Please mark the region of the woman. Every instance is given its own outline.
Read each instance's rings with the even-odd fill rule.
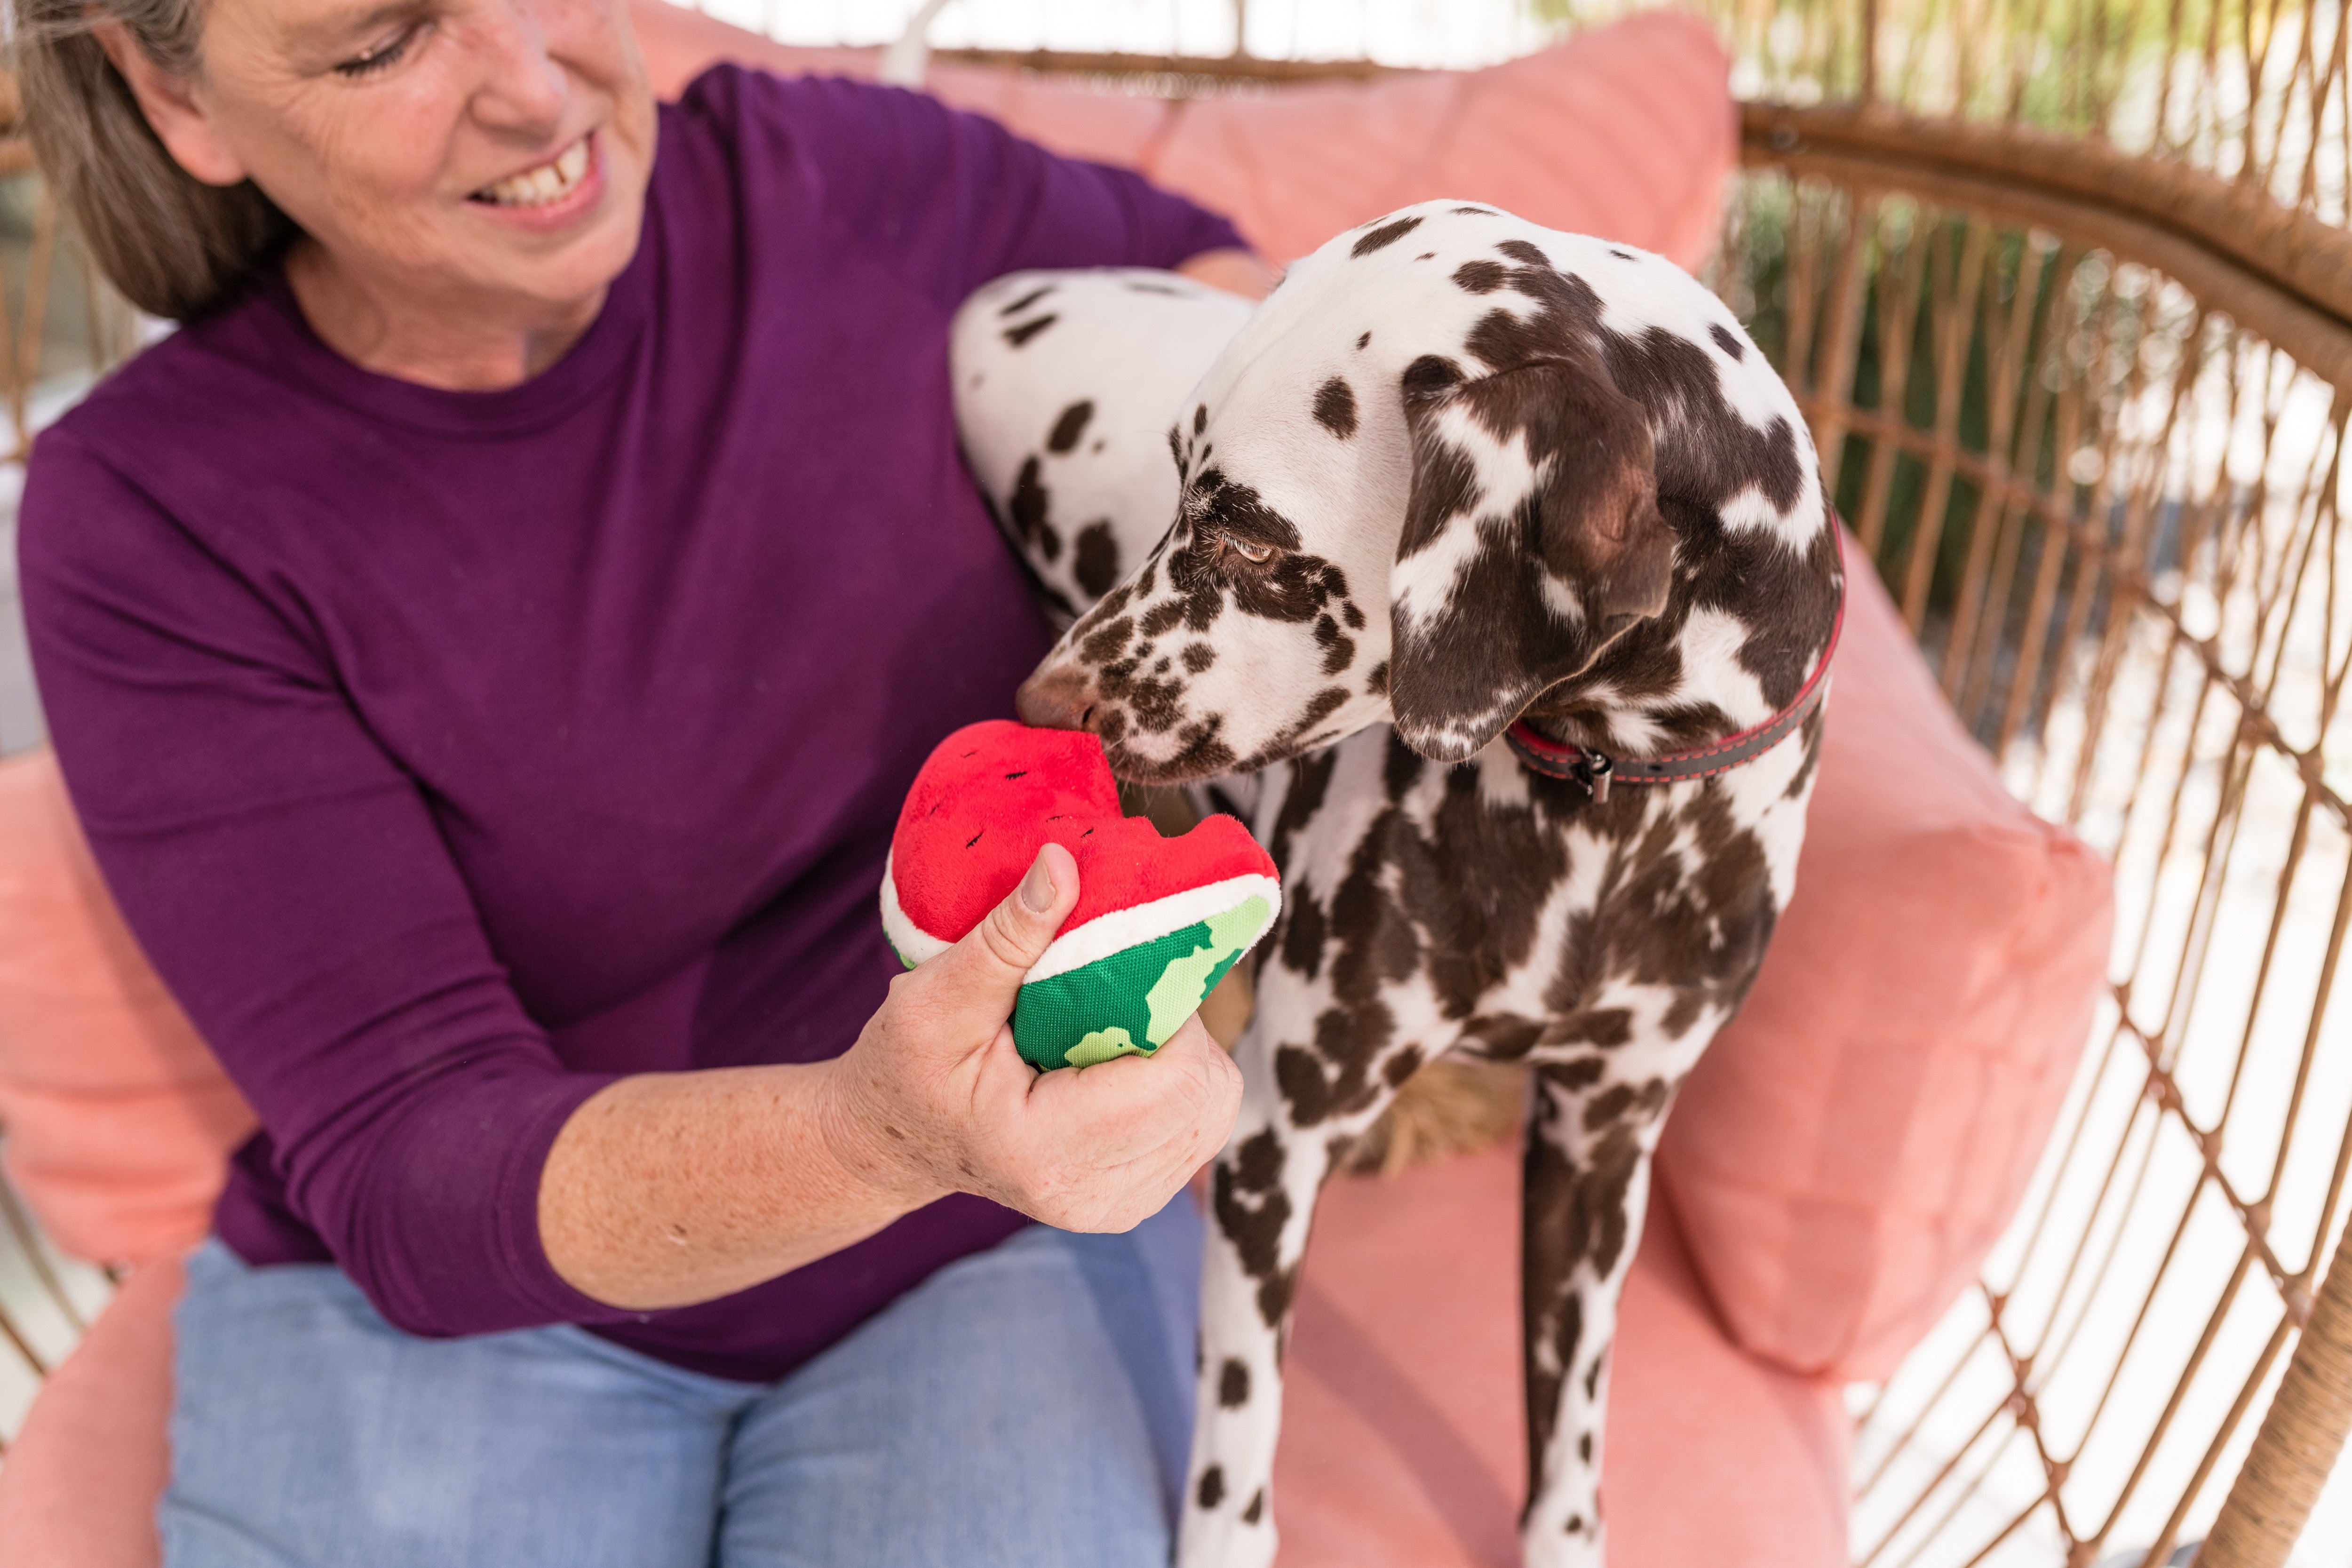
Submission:
[[[1075,863],[1050,847],[1007,902],[954,952],[897,980],[873,899],[898,802],[929,745],[958,723],[1001,713],[1048,638],[957,459],[945,378],[946,321],[978,283],[1016,267],[1183,263],[1215,280],[1260,279],[1227,225],[1118,172],[1060,161],[912,94],[719,69],[657,110],[617,0],[17,0],[21,68],[40,150],[110,274],[138,304],[185,321],[41,438],[28,475],[19,549],[38,675],[64,772],[109,881],[152,959],[259,1112],[179,1312],[173,1476],[161,1518],[168,1564],[1136,1563],[1162,1561],[1190,1414],[1193,1219],[1178,1189],[1231,1126],[1238,1076],[1194,1022],[1155,1058],[1035,1077],[1003,1026],[1018,979],[1076,899]]]

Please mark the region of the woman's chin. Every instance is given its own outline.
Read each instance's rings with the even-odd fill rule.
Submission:
[[[644,214],[639,193],[623,194],[607,189],[598,205],[586,209],[568,224],[541,226],[508,222],[505,209],[498,209],[493,233],[475,236],[488,242],[474,247],[483,265],[478,271],[499,278],[509,292],[557,303],[599,295],[627,266],[637,247]]]

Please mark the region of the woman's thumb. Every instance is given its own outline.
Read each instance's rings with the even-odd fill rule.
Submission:
[[[973,980],[1003,984],[1008,1014],[1013,991],[1044,953],[1078,899],[1078,874],[1074,856],[1062,845],[1046,843],[1022,880],[951,952],[955,968],[966,971]]]

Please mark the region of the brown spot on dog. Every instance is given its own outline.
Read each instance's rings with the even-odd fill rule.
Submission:
[[[1371,230],[1357,239],[1350,250],[1350,258],[1360,258],[1383,248],[1408,235],[1420,226],[1423,220],[1419,215],[1394,220]]]
[[[1091,400],[1082,400],[1065,408],[1057,418],[1048,436],[1047,451],[1057,454],[1067,453],[1075,448],[1082,437],[1087,425],[1095,411]]]
[[[1464,1043],[1472,1055],[1489,1061],[1512,1061],[1524,1057],[1538,1043],[1542,1026],[1538,1021],[1515,1015],[1477,1015],[1465,1021],[1463,1026]]]
[[[1265,1489],[1261,1487],[1254,1492],[1250,1501],[1240,1516],[1241,1521],[1246,1525],[1255,1526],[1260,1522],[1263,1517],[1265,1499]]]
[[[1247,1365],[1239,1359],[1228,1357],[1222,1364],[1219,1382],[1219,1402],[1222,1407],[1229,1409],[1238,1408],[1247,1402],[1250,1394],[1251,1380]]]
[[[1713,340],[1722,351],[1736,362],[1743,361],[1745,356],[1745,347],[1737,335],[1719,323],[1709,323],[1708,331]]]
[[[1454,283],[1466,291],[1475,294],[1486,294],[1503,286],[1507,275],[1505,267],[1492,260],[1481,259],[1465,263],[1452,275]]]
[[[1549,1069],[1553,1077],[1564,1089],[1574,1091],[1589,1088],[1605,1076],[1607,1065],[1606,1058],[1599,1057],[1581,1057],[1560,1063]]]
[[[1368,330],[1360,335],[1356,342],[1357,349],[1360,350],[1368,346],[1372,335],[1371,331]]]
[[[1196,1500],[1199,1507],[1204,1510],[1214,1510],[1222,1502],[1225,1494],[1225,1485],[1222,1467],[1213,1465],[1202,1473],[1198,1483]]]
[[[1034,289],[1002,308],[999,313],[1001,319],[1009,318],[1022,311],[1054,291],[1055,285],[1049,283]]]
[[[1351,388],[1344,379],[1335,375],[1327,380],[1318,389],[1313,406],[1313,416],[1317,421],[1343,440],[1351,437],[1359,425],[1355,400]]]
[[[1233,1244],[1246,1276],[1259,1282],[1262,1311],[1281,1272],[1278,1268],[1280,1236],[1291,1215],[1290,1199],[1280,1184],[1286,1156],[1281,1142],[1272,1129],[1265,1129],[1244,1140],[1229,1159],[1220,1158],[1212,1177],[1212,1206],[1221,1233]],[[1279,1293],[1278,1310],[1265,1312],[1266,1327],[1277,1328],[1288,1300],[1286,1286]]]
[[[1203,642],[1193,642],[1182,650],[1182,660],[1188,672],[1197,675],[1204,672],[1213,665],[1217,654],[1213,645]]]
[[[1004,330],[1002,335],[1009,345],[1016,349],[1024,347],[1027,342],[1057,321],[1057,315],[1050,313]]]
[[[1090,523],[1076,535],[1073,572],[1079,587],[1088,594],[1098,596],[1109,591],[1117,583],[1120,574],[1118,544],[1108,519]]]

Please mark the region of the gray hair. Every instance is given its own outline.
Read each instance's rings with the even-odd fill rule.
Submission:
[[[103,275],[131,304],[154,315],[184,321],[227,302],[297,232],[292,221],[250,181],[226,187],[206,184],[184,170],[166,151],[92,32],[93,22],[118,19],[147,58],[173,74],[190,75],[198,68],[203,0],[12,0],[14,47],[28,133],[37,159]]]

